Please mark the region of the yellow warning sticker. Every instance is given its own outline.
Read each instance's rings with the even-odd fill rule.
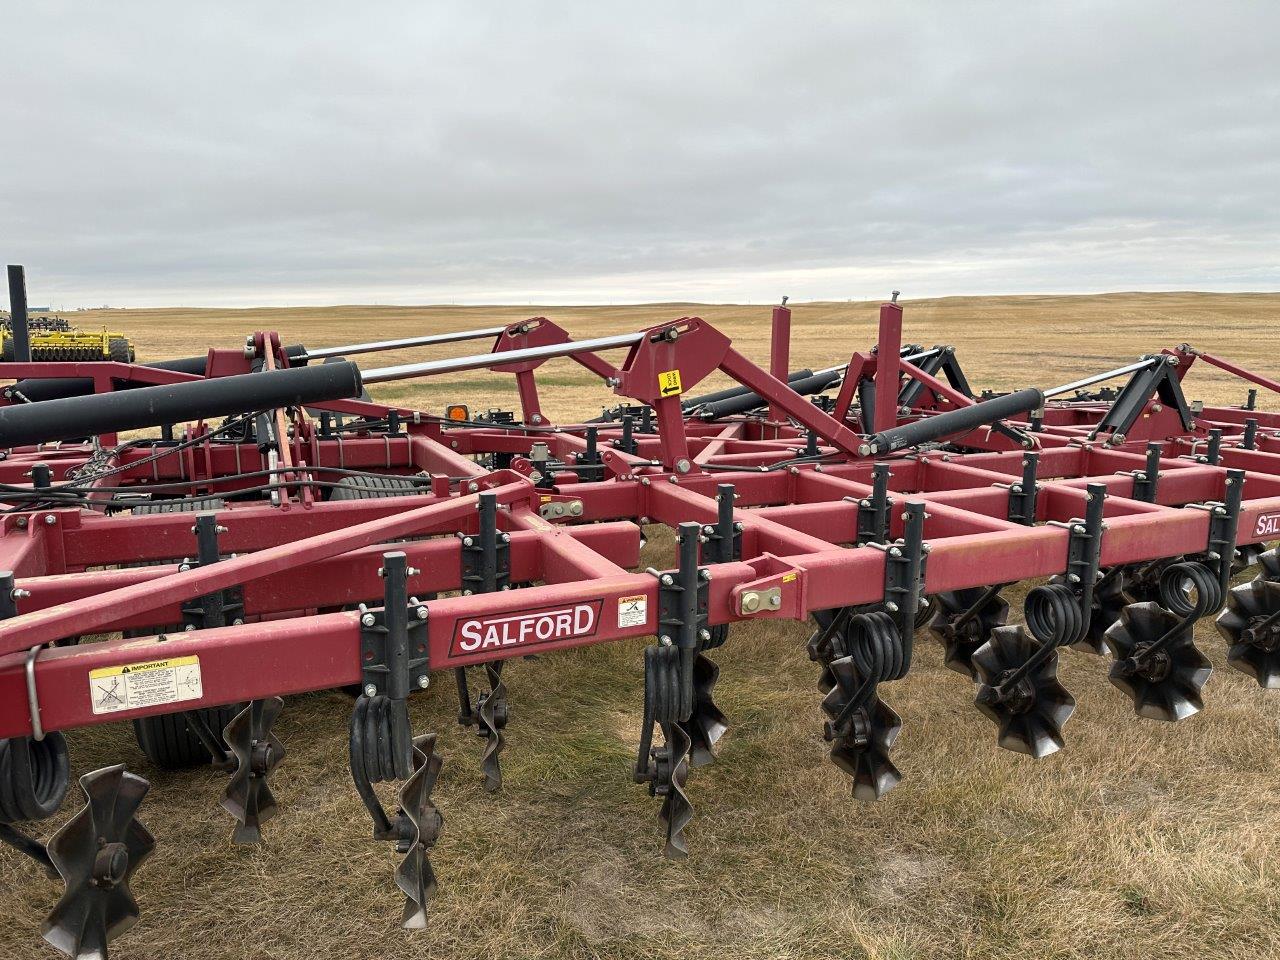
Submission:
[[[682,387],[680,373],[678,369],[675,369],[658,373],[658,384],[661,397],[666,397],[678,395],[682,393]]]
[[[795,581],[797,578],[797,574],[793,572],[782,575],[781,583],[787,583]]]
[[[647,597],[643,595],[622,597],[618,598],[617,619],[619,628],[642,627],[648,624],[647,607]]]
[[[199,658],[193,655],[90,670],[89,679],[92,711],[95,715],[197,699],[203,696]]]

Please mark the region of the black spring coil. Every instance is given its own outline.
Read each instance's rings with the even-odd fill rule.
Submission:
[[[681,718],[681,698],[679,668],[679,649],[674,646],[649,645],[645,649],[645,712],[653,723],[666,724],[678,722]]]
[[[710,635],[708,639],[704,641],[699,641],[697,649],[701,652],[717,648],[723,645],[728,638],[729,624],[721,624],[709,627],[708,631]]]
[[[1160,575],[1159,590],[1162,604],[1178,616],[1187,619],[1197,619],[1222,607],[1225,598],[1219,577],[1204,564],[1194,561],[1187,561],[1169,565]]]
[[[9,824],[46,819],[54,814],[60,806],[68,790],[70,775],[68,753],[62,733],[54,732],[39,741],[28,738],[0,739],[0,823]]]
[[[1055,647],[1079,642],[1084,638],[1088,625],[1078,597],[1070,587],[1061,583],[1038,586],[1029,592],[1026,599],[1024,610],[1027,627],[1035,638],[1043,644]]]
[[[414,772],[412,747],[406,702],[379,695],[371,697],[361,694],[353,707],[350,730],[350,759],[353,776],[356,780],[371,783],[400,781],[408,779]]]
[[[876,683],[900,679],[905,676],[910,667],[910,656],[891,616],[884,612],[873,612],[851,616],[845,630],[846,647],[864,682]]]

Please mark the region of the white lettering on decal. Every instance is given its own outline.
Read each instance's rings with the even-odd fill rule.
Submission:
[[[566,639],[592,633],[595,627],[596,610],[593,604],[578,604],[574,606],[526,614],[475,618],[462,621],[458,631],[458,648],[465,653],[524,644],[532,642],[537,643]]]

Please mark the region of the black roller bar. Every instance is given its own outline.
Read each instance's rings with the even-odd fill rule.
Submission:
[[[35,444],[296,405],[359,397],[363,388],[360,371],[354,363],[342,362],[146,387],[89,396],[69,397],[0,408],[0,448]]]
[[[86,378],[24,379],[4,389],[6,396],[17,400],[17,394],[29,401],[36,402],[67,397],[81,396],[93,393],[94,380]],[[207,355],[158,361],[140,365],[149,367],[202,376],[206,375]],[[292,363],[305,362],[307,349],[301,345],[286,347],[285,352]],[[131,381],[117,381],[117,389],[135,389],[144,385]],[[3,365],[0,363],[0,376],[3,376]]]
[[[711,421],[751,410],[768,403],[756,393],[744,388],[743,392],[725,399],[702,405],[696,413],[701,420]],[[841,379],[844,373],[844,368],[836,368],[831,370],[821,371],[800,379],[789,379],[788,386],[795,392],[801,395],[810,395],[820,393]]]
[[[1037,388],[1027,388],[1000,397],[937,415],[925,417],[872,435],[858,448],[861,456],[875,456],[937,440],[943,437],[963,432],[1038,408],[1044,403],[1045,393]]]
[[[687,413],[705,405],[744,395],[751,392],[749,387],[739,385],[730,388],[686,399],[681,404],[683,410]],[[813,370],[807,369],[791,372],[788,376],[788,384],[804,379],[813,375]]]

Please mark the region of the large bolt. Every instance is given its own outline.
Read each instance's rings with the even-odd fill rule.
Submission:
[[[422,689],[428,688],[430,682],[429,675],[423,674],[418,678],[417,683],[418,687]]]
[[[372,697],[377,695],[377,688],[375,684],[369,683],[364,686],[363,690],[366,696]]]
[[[376,624],[376,619],[373,614],[366,614],[360,619],[364,627],[372,627]]]
[[[674,582],[672,577],[668,574],[663,574],[660,579],[660,582],[665,586],[671,586]]]
[[[758,593],[754,592],[747,592],[742,595],[741,604],[742,610],[747,613],[752,613],[758,611],[760,604],[760,597]]]

